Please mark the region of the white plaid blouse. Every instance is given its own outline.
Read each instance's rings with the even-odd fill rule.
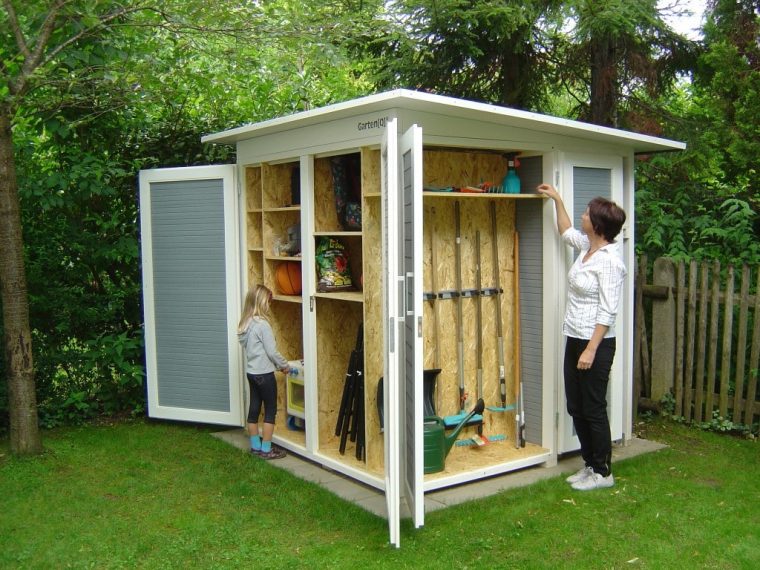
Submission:
[[[588,237],[577,229],[571,227],[562,234],[562,240],[580,252],[568,274],[568,287],[567,306],[562,332],[567,336],[582,339],[591,339],[596,324],[609,326],[604,338],[615,337],[614,326],[624,281],[627,271],[619,255],[617,243],[611,243],[597,250],[585,264],[583,259],[590,246]]]

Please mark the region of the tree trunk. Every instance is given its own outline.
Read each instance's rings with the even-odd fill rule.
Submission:
[[[515,55],[518,47],[511,43],[511,42],[504,46],[500,69],[500,98],[499,102],[503,105],[520,109],[527,109],[527,102],[526,87],[531,90],[534,86],[526,83],[521,63],[521,59]]]
[[[618,81],[615,43],[615,39],[610,37],[594,38],[591,44],[591,86],[590,96],[591,114],[590,121],[598,125],[614,127],[616,122],[617,86]]]
[[[20,208],[11,126],[12,111],[7,104],[0,104],[0,298],[3,314],[5,364],[7,373],[10,425],[10,448],[12,453],[22,455],[36,454],[42,451],[37,412],[29,314],[28,294],[24,263]]]

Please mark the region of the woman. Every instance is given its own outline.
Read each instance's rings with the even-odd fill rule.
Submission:
[[[584,467],[566,479],[577,490],[590,490],[614,486],[614,479],[611,469],[611,438],[607,409],[606,395],[609,376],[616,348],[614,326],[626,270],[617,252],[615,241],[626,219],[626,213],[613,202],[600,197],[592,199],[581,218],[581,232],[573,227],[559,193],[550,184],[542,184],[537,187],[538,192],[552,199],[555,205],[558,231],[563,241],[580,252],[568,274],[567,307],[563,327],[566,343],[564,362],[564,375],[567,406],[580,442]]]
[[[262,285],[256,285],[248,291],[238,329],[238,338],[246,353],[246,373],[250,390],[250,401],[247,421],[252,453],[266,459],[278,459],[287,455],[284,450],[272,444],[272,439],[277,408],[277,385],[274,373],[275,368],[283,372],[289,372],[288,362],[278,351],[272,329],[267,319],[269,313],[272,294],[268,288]],[[262,434],[259,434],[258,420],[263,402],[264,409],[264,420]]]

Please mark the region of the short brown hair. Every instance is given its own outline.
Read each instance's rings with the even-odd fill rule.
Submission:
[[[622,227],[626,220],[626,215],[623,209],[614,202],[602,197],[596,197],[590,201],[588,205],[589,217],[595,233],[604,237],[608,242],[612,242],[620,232]]]

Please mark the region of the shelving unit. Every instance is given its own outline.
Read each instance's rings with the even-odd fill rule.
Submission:
[[[314,178],[310,197],[313,232],[300,238],[313,240],[315,250],[320,237],[337,238],[346,248],[354,287],[349,290],[313,293],[316,334],[316,386],[318,418],[305,422],[317,428],[317,455],[380,479],[384,466],[384,445],[377,409],[377,390],[383,367],[382,297],[380,271],[382,265],[381,228],[380,150],[365,146],[350,155],[360,164],[362,229],[345,230],[337,215],[331,164],[336,155],[313,158]],[[483,279],[484,287],[493,281],[488,204],[495,200],[500,222],[499,236],[501,283],[510,283],[516,201],[544,199],[539,195],[424,192],[424,289],[430,290],[431,272],[435,271],[439,290],[454,289],[453,246],[454,202],[460,203],[463,226],[463,288],[474,287],[474,232],[482,233]],[[279,345],[288,349],[287,358],[301,359],[303,324],[298,309],[304,296],[289,296],[277,291],[274,275],[278,264],[286,261],[301,262],[301,256],[278,256],[273,242],[284,237],[289,226],[301,222],[302,206],[290,204],[292,170],[300,164],[295,160],[274,165],[266,164],[246,168],[249,278],[258,277],[275,292],[272,319]],[[440,319],[449,324],[444,335],[432,330],[433,302],[424,304],[425,368],[440,367],[436,395],[439,416],[458,413],[458,368],[454,329],[456,325],[455,302],[441,300]],[[364,322],[366,461],[356,460],[351,441],[342,456],[335,430],[347,367],[359,324]],[[424,151],[425,184],[467,185],[476,180],[499,179],[506,167],[506,160],[498,154],[429,148]],[[482,395],[490,405],[499,399],[498,379],[489,373],[496,368],[494,318],[498,298],[504,322],[511,322],[513,292],[508,285],[500,296],[484,299],[486,319],[483,332],[486,373]],[[465,336],[470,340],[464,354],[470,406],[477,394],[468,380],[475,377],[475,352],[471,340],[475,338],[475,299],[465,299],[463,308]],[[485,433],[505,435],[507,441],[514,441],[513,414],[486,414]],[[304,433],[287,429],[285,403],[278,415],[276,434],[284,441],[306,446]],[[507,443],[477,457],[487,463],[536,452],[533,448],[517,451]],[[472,469],[472,457],[467,448],[459,447],[452,450],[449,465],[461,464],[460,469]],[[439,268],[431,267],[432,240],[436,240]],[[512,338],[505,338],[508,359],[512,359]],[[437,342],[443,362],[433,362]],[[514,380],[508,370],[509,393],[514,394]],[[425,476],[434,487],[441,474]],[[474,427],[463,430],[464,437],[474,434]]]

